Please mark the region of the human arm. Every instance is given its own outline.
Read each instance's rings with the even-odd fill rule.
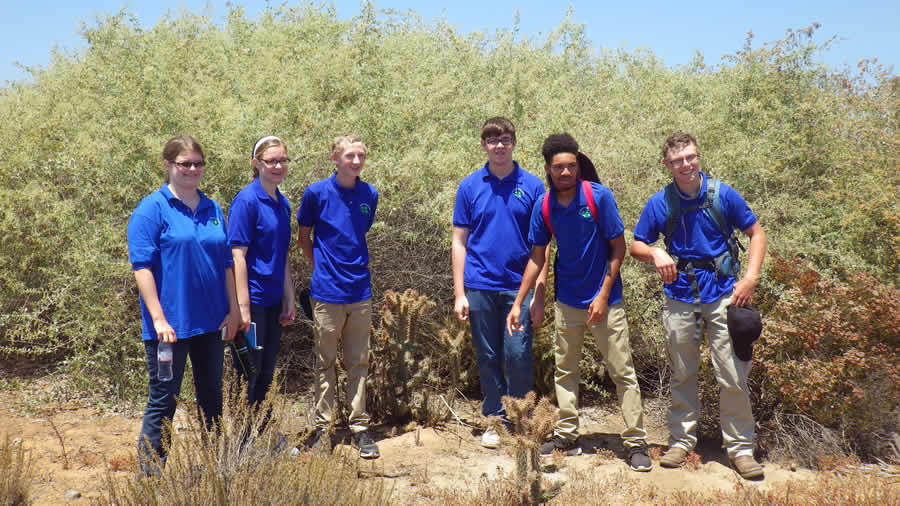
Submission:
[[[231,250],[234,264],[233,267],[235,286],[235,292],[240,318],[238,329],[242,331],[246,331],[250,328],[251,318],[247,268],[246,261],[246,255],[248,248],[245,246],[232,246]]]
[[[524,273],[517,296],[507,317],[507,331],[511,334],[515,331],[523,330],[519,320],[521,313],[521,306],[531,287],[536,281],[545,267],[547,246],[532,245],[531,254]]]
[[[664,249],[657,247],[653,247],[642,241],[635,239],[632,243],[630,251],[631,256],[637,260],[644,263],[653,263],[663,282],[667,284],[674,282],[677,278],[677,270],[675,262],[672,258]]]
[[[453,231],[451,257],[453,281],[454,299],[454,311],[459,321],[467,321],[469,314],[469,304],[465,294],[464,279],[464,270],[466,255],[466,246],[469,233],[469,229],[464,227],[458,227],[454,226]]]
[[[159,341],[169,343],[173,343],[177,341],[177,337],[174,331],[167,321],[164,314],[159,300],[157,286],[151,270],[148,268],[142,268],[134,271],[135,278],[139,292],[150,315]]]
[[[599,292],[592,301],[588,308],[587,315],[587,322],[594,323],[601,322],[606,316],[608,312],[608,299],[612,289],[619,274],[625,256],[626,246],[624,235],[621,235],[609,240],[610,249],[609,266],[605,275]]]
[[[544,261],[543,265],[535,283],[534,290],[529,311],[533,327],[538,327],[543,321],[545,315],[546,299],[546,283],[548,276],[550,262]],[[545,259],[549,252],[549,244],[545,252]]]
[[[767,247],[767,238],[764,231],[757,221],[754,224],[742,231],[746,235],[750,238],[749,245],[748,260],[748,264],[743,278],[735,283],[731,303],[736,306],[745,306],[750,304],[757,284],[760,276],[762,264]]]
[[[303,226],[301,225],[298,229],[298,236],[297,243],[304,257],[312,264],[314,264],[313,253],[312,227]]]
[[[238,305],[236,293],[234,269],[229,267],[225,269],[225,280],[226,290],[229,306],[229,311],[218,328],[221,330],[224,326],[226,329],[226,334],[223,340],[231,341],[237,332],[241,324],[241,317]]]
[[[281,325],[287,325],[293,322],[296,316],[295,300],[295,296],[289,257],[286,257],[285,262],[284,284],[282,302],[282,310],[279,321]]]

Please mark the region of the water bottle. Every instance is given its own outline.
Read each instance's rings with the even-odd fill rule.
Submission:
[[[161,381],[169,381],[173,379],[173,344],[166,342],[158,342],[158,365],[157,378]]]

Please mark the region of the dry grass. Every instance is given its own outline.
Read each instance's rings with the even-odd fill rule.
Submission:
[[[9,505],[17,505],[30,504],[29,496],[32,476],[32,457],[23,447],[22,443],[18,441],[11,441],[7,434],[0,446],[0,504]]]
[[[386,504],[390,495],[381,481],[361,479],[358,459],[342,455],[315,455],[305,452],[291,458],[291,447],[301,446],[299,438],[287,439],[281,433],[282,421],[291,417],[285,401],[280,396],[271,394],[258,410],[250,409],[247,404],[244,384],[226,378],[225,385],[233,385],[226,393],[222,419],[218,427],[209,430],[196,418],[188,417],[187,428],[173,432],[167,460],[165,466],[157,458],[154,463],[161,471],[158,476],[144,477],[138,480],[114,475],[112,471],[131,464],[133,460],[117,458],[115,464],[111,459],[106,481],[107,496],[100,499],[100,504],[195,504],[214,505],[239,504]],[[180,411],[196,412],[190,402],[181,402]],[[268,422],[262,414],[270,410],[272,415]]]

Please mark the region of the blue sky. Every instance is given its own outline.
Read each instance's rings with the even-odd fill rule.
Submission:
[[[573,7],[575,21],[586,25],[587,36],[596,48],[627,49],[648,48],[668,65],[681,65],[689,62],[697,50],[702,53],[707,64],[718,63],[722,55],[742,49],[747,30],[752,30],[755,36],[754,47],[783,38],[787,29],[799,29],[816,22],[822,25],[815,40],[821,43],[834,35],[840,39],[838,45],[820,58],[834,67],[855,66],[860,59],[877,57],[880,64],[893,65],[895,75],[900,68],[900,0],[817,1],[767,0],[746,1],[708,0],[681,3],[678,9],[671,7],[676,2],[653,0],[609,2],[598,0],[554,3],[543,0],[463,0],[428,2],[413,2],[406,0],[374,0],[378,9],[415,10],[427,23],[440,17],[463,32],[476,30],[490,32],[499,28],[511,28],[518,9],[521,33],[542,38],[564,19],[567,6]],[[50,0],[36,3],[3,0],[0,4],[0,85],[27,77],[14,63],[46,67],[52,47],[74,50],[84,46],[77,32],[82,21],[92,24],[99,14],[118,12],[123,6],[138,16],[142,26],[152,26],[167,12],[185,8],[222,22],[227,9],[225,0]],[[335,0],[334,4],[340,17],[349,18],[360,11],[360,2],[353,0]],[[232,0],[233,4],[244,6],[248,17],[253,18],[268,4],[281,5],[261,0]]]

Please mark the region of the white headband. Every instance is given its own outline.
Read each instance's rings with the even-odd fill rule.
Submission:
[[[283,141],[279,138],[275,136],[265,136],[257,141],[254,146],[251,158],[255,158],[257,153],[258,148],[265,142],[271,140],[276,140],[283,144]]]

